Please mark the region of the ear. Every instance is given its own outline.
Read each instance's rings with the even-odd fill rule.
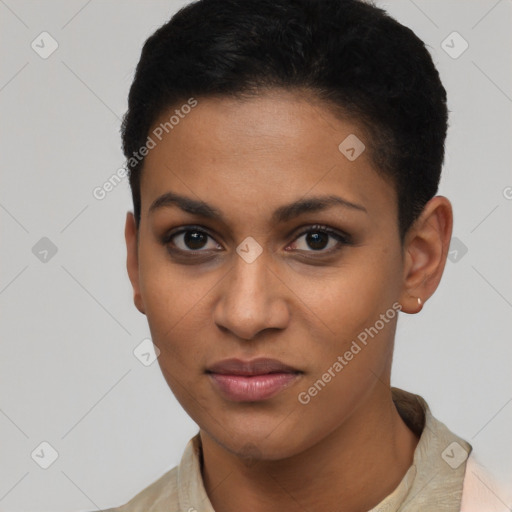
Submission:
[[[134,303],[136,307],[141,313],[145,314],[142,299],[140,292],[139,277],[138,252],[138,231],[136,225],[134,216],[132,212],[128,212],[126,217],[125,232],[125,236],[127,251],[127,271],[132,285],[134,296]]]
[[[403,287],[400,299],[402,306],[402,311],[413,314],[418,312],[422,309],[423,305],[433,294],[439,285],[445,266],[451,238],[453,225],[453,215],[451,203],[448,199],[442,196],[436,196],[426,204],[420,216],[409,229],[404,241],[404,264]]]

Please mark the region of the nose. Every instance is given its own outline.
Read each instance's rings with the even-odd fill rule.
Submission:
[[[215,306],[214,315],[214,321],[219,328],[226,329],[241,340],[253,340],[259,332],[268,329],[285,329],[290,319],[289,304],[286,294],[289,290],[283,283],[275,269],[271,268],[271,264],[264,251],[256,260],[249,263],[237,255],[234,257],[233,267],[222,281],[218,289],[220,296]]]

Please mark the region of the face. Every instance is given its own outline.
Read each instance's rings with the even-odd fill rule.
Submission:
[[[307,449],[345,424],[360,404],[370,404],[380,380],[388,381],[398,304],[403,288],[403,262],[397,222],[397,200],[394,187],[377,173],[369,157],[369,142],[357,124],[335,117],[326,106],[304,96],[276,90],[251,99],[201,99],[148,153],[141,182],[141,216],[137,248],[129,250],[129,268],[137,306],[147,317],[153,341],[160,351],[159,364],[168,384],[185,410],[204,432],[232,453],[239,454],[255,445],[261,457],[271,460],[290,456]],[[211,374],[213,366],[233,358],[249,363],[259,358],[271,358],[287,366],[226,366]],[[338,145],[352,134],[368,146],[356,159],[357,149],[341,152]],[[175,108],[164,113],[153,128],[169,119]]]

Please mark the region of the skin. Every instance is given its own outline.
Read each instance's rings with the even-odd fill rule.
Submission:
[[[198,105],[147,154],[141,185],[141,220],[138,230],[131,212],[126,219],[127,266],[137,308],[147,316],[153,341],[160,350],[159,365],[169,385],[186,412],[199,425],[204,459],[202,474],[206,490],[216,512],[240,511],[327,510],[362,511],[371,509],[395,489],[410,466],[418,440],[401,419],[391,399],[390,375],[397,314],[306,406],[298,402],[298,394],[309,389],[350,346],[352,341],[398,301],[404,313],[415,314],[436,290],[444,269],[453,225],[451,203],[442,195],[431,199],[400,245],[396,191],[390,181],[375,171],[368,149],[351,162],[337,149],[340,142],[353,133],[370,148],[370,142],[357,123],[335,117],[327,107],[305,93],[272,90],[250,99],[198,98]],[[233,402],[220,396],[204,371],[213,363],[231,357],[248,359],[272,357],[304,372],[292,385],[270,399],[258,402]],[[302,214],[281,224],[269,221],[274,209],[305,197],[334,195],[364,207],[366,212],[341,206]],[[149,212],[151,204],[161,195],[171,191],[209,204],[221,211],[226,223],[186,213],[173,204]],[[199,246],[186,245],[183,233],[173,238],[174,246],[189,252],[173,258],[162,238],[168,233],[190,225],[199,225],[209,234]],[[350,235],[352,244],[343,244],[329,236],[318,249],[303,232],[316,223]],[[249,265],[235,249],[250,235],[264,251]],[[154,124],[167,120],[174,106]],[[332,246],[340,249],[326,256]]]

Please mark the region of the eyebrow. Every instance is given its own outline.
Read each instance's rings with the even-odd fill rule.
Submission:
[[[367,212],[366,208],[359,204],[354,203],[335,195],[328,195],[326,196],[315,196],[297,200],[289,204],[278,207],[273,213],[271,219],[271,223],[284,223],[304,213],[322,211],[335,206],[339,206],[358,211]],[[182,210],[190,214],[220,221],[226,223],[224,216],[220,210],[213,206],[203,201],[194,199],[172,192],[167,192],[156,199],[151,205],[149,209],[150,214],[161,208],[176,206]]]

